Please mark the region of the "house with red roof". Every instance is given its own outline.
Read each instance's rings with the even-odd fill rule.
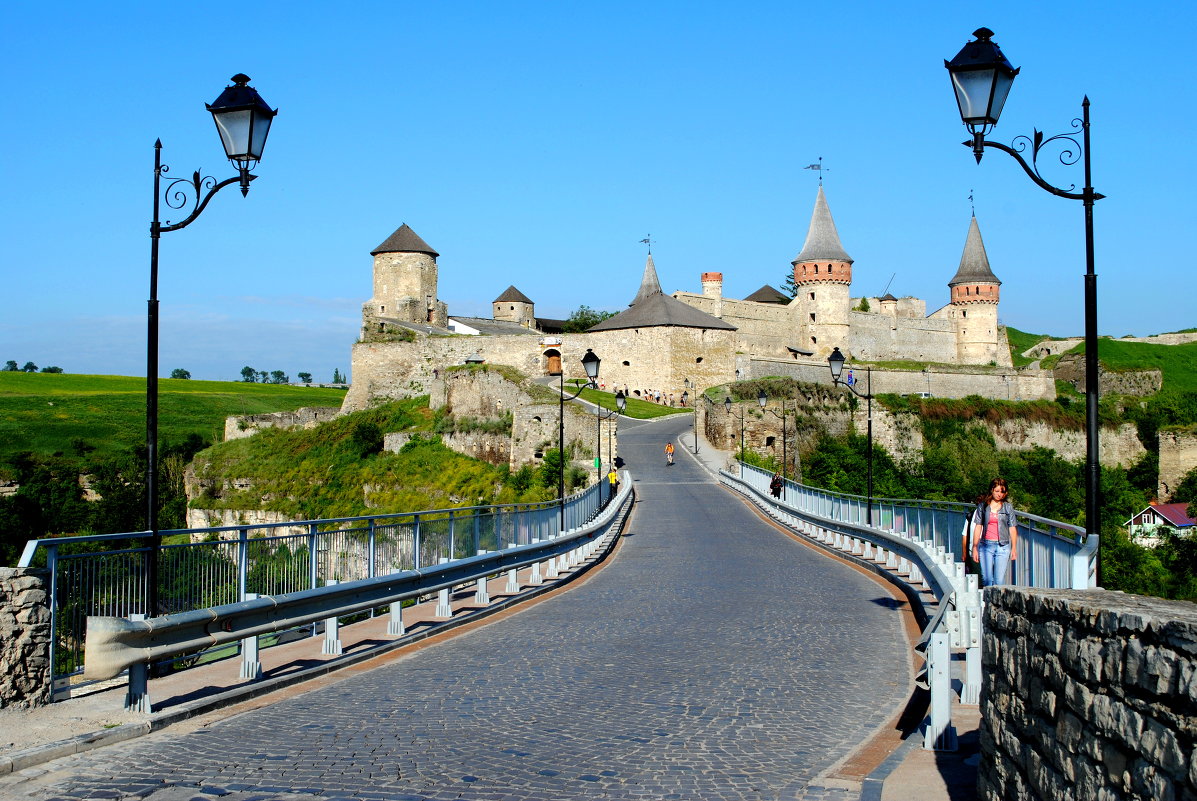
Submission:
[[[1175,503],[1163,504],[1153,503],[1123,523],[1132,539],[1142,545],[1151,546],[1157,545],[1165,529],[1171,529],[1182,534],[1192,531],[1197,521],[1187,515],[1188,503]]]

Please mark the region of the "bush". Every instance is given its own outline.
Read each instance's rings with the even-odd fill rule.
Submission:
[[[363,458],[380,453],[383,447],[383,433],[377,424],[368,421],[356,424],[352,430],[350,437],[350,443],[352,448],[359,456]]]

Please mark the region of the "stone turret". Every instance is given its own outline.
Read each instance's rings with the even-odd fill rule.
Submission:
[[[821,185],[818,192],[806,240],[800,253],[792,262],[802,317],[798,322],[807,332],[805,344],[819,357],[828,354],[837,346],[849,356],[849,327],[850,293],[853,260],[843,248]]]
[[[370,253],[374,258],[373,281],[373,297],[363,307],[363,338],[385,332],[387,320],[392,320],[443,327],[447,326],[447,307],[437,299],[438,276],[436,260],[439,255],[405,223]]]
[[[536,321],[533,301],[512,285],[492,302],[493,320],[515,322],[527,328],[536,328]]]
[[[702,294],[706,297],[712,298],[715,302],[714,307],[711,313],[718,318],[722,313],[722,297],[723,275],[721,272],[703,272],[701,275]]]
[[[971,220],[962,257],[956,275],[949,281],[951,316],[956,325],[959,362],[973,364],[1008,364],[1009,356],[999,350],[998,309],[1001,282],[991,269],[975,215]]]

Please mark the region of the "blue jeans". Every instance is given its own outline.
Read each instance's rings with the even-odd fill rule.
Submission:
[[[978,547],[979,562],[983,587],[1005,584],[1007,571],[1010,561],[1011,545],[992,540],[983,540]]]

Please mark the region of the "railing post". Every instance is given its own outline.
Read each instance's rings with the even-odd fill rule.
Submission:
[[[480,577],[476,580],[475,604],[483,606],[490,604],[490,598],[487,585],[488,581],[488,577],[484,575]],[[477,555],[482,556],[487,554],[487,550],[477,550]]]
[[[152,706],[148,690],[149,662],[136,662],[128,668],[128,684],[127,691],[124,701],[124,708],[130,711],[148,715],[152,713]],[[129,619],[133,621],[146,620],[146,615],[139,613],[129,614]]]
[[[367,578],[373,578],[376,574],[376,532],[375,519],[371,518],[368,523],[368,557]]]
[[[457,559],[455,536],[455,519],[453,510],[450,508],[448,519],[449,539],[448,552],[450,559]]]
[[[51,700],[53,700],[57,661],[57,633],[59,621],[58,576],[58,550],[56,545],[49,545],[47,549],[47,568],[50,574],[49,600],[48,604],[50,609],[49,672],[51,684]],[[143,586],[143,599],[138,600],[144,600],[144,583]]]
[[[415,512],[413,524],[413,567],[417,570],[421,569],[422,565],[422,557],[420,515]]]
[[[403,604],[402,600],[397,600],[390,604],[387,632],[388,636],[404,636],[406,632],[403,620],[402,612]],[[403,572],[401,571],[392,571],[395,572]]]
[[[924,724],[924,750],[953,751],[957,750],[957,740],[955,728],[951,724],[951,683],[950,670],[951,658],[948,634],[940,632],[932,634],[925,655],[927,659],[927,679],[931,696],[929,717]]]
[[[544,580],[541,570],[542,563],[540,561],[532,562],[529,578],[529,583],[532,587],[542,585]],[[539,544],[543,540],[535,538],[530,541],[534,544]]]
[[[259,653],[259,637],[255,635],[241,640],[241,654],[239,678],[254,680],[261,678],[262,670]],[[243,600],[254,600],[260,596],[256,593],[246,593]]]
[[[238,601],[247,599],[248,589],[248,572],[249,568],[248,545],[248,527],[242,527],[238,528],[237,583],[237,597]]]
[[[324,620],[325,628],[325,635],[322,648],[322,653],[326,655],[342,655],[342,644],[339,638],[339,621],[336,614]],[[331,586],[340,583],[335,579],[327,579],[324,586]]]
[[[434,614],[436,618],[447,619],[452,617],[452,610],[450,602],[450,588],[446,587],[438,591],[438,602]],[[439,557],[438,564],[444,564],[450,561],[447,557]]]

